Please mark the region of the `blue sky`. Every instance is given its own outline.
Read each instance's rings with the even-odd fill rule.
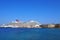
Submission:
[[[60,0],[0,0],[0,24],[5,23],[9,23],[7,22],[14,21],[16,19],[22,20],[23,21],[34,20],[38,21],[43,24],[48,23],[60,23]]]

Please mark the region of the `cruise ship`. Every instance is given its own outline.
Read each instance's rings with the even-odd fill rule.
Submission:
[[[0,26],[1,27],[6,27],[17,28],[42,28],[40,26],[41,24],[39,22],[32,20],[26,22],[22,22],[17,19],[15,20],[17,21],[13,21],[7,24],[4,24]]]

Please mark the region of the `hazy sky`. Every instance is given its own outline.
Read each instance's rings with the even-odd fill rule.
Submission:
[[[41,23],[60,23],[60,0],[0,0],[0,23],[7,23],[11,21],[14,21],[16,19],[22,20],[22,21],[35,20],[39,21]]]

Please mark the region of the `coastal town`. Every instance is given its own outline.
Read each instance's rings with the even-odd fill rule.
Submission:
[[[22,22],[17,19],[15,20],[17,21],[13,21],[7,24],[4,24],[0,25],[0,27],[8,28],[12,27],[10,28],[60,28],[60,24],[42,24],[37,21],[31,20],[26,22]]]

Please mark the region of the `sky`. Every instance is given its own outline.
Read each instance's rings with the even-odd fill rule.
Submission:
[[[60,23],[60,0],[0,0],[0,24],[6,23],[16,20],[14,19],[19,19],[20,21],[24,21],[33,20],[38,21],[42,24],[46,24],[55,23]]]

